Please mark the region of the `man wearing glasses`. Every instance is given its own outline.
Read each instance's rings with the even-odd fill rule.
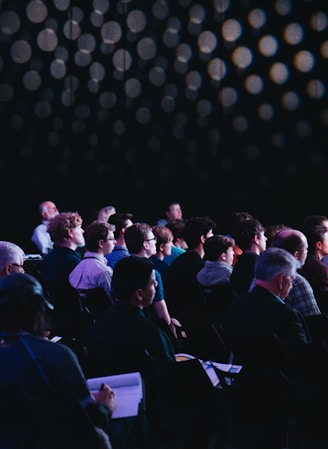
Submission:
[[[24,260],[25,254],[22,248],[14,243],[7,241],[0,241],[0,278],[4,278],[12,273],[16,272],[20,272],[24,273]]]

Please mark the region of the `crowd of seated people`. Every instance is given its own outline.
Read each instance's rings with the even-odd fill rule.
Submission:
[[[179,202],[180,218],[166,214],[166,223],[154,224],[134,221],[134,214],[116,210],[110,216],[92,221],[84,229],[82,216],[77,212],[55,212],[45,227],[53,245],[44,252],[38,279],[24,272],[27,268],[24,249],[12,242],[0,241],[0,357],[13,371],[17,369],[29,388],[34,367],[41,371],[40,385],[30,384],[40,395],[63,375],[62,386],[67,381],[63,367],[71,367],[82,391],[72,391],[70,397],[76,397],[83,410],[88,410],[98,443],[114,449],[157,449],[158,440],[138,441],[138,420],[113,423],[111,417],[116,395],[108,384],[98,398],[90,398],[86,392],[86,378],[135,369],[142,371],[152,412],[146,418],[157,431],[173,427],[174,419],[184,428],[183,449],[209,447],[211,433],[216,435],[216,449],[224,449],[224,443],[236,449],[284,449],[299,449],[300,439],[309,439],[314,449],[317,441],[300,426],[291,426],[286,405],[286,379],[291,372],[298,382],[315,383],[315,371],[320,369],[321,399],[328,391],[328,382],[324,379],[328,371],[328,322],[327,315],[328,269],[323,259],[328,253],[328,229],[324,214],[305,217],[299,228],[279,225],[266,226],[249,212],[236,212],[229,217],[230,226],[220,229],[209,216],[194,216],[183,220]],[[188,353],[199,359],[242,365],[242,372],[216,404],[218,391],[204,387],[201,400],[186,389],[183,407],[170,397],[170,390],[163,387],[164,379],[174,389],[171,373],[181,364],[176,361],[176,353]],[[86,329],[84,320],[86,291],[100,291],[107,296],[108,306],[94,314]],[[72,345],[59,345],[54,337],[82,342],[83,364]],[[313,369],[299,380],[295,368],[301,361]],[[179,238],[185,243],[170,261],[172,250]],[[12,386],[8,376],[0,375],[0,388]],[[254,401],[256,412],[251,414],[245,404]],[[12,362],[20,351],[25,354],[20,363]],[[48,358],[52,360],[55,375],[50,374]],[[224,399],[224,420],[218,412]],[[29,304],[28,313],[18,311]],[[321,434],[319,443],[328,444]],[[139,356],[144,363],[133,364]],[[102,406],[97,401],[106,404],[105,414]],[[35,430],[31,438],[38,437]],[[185,391],[181,383],[178,389]]]

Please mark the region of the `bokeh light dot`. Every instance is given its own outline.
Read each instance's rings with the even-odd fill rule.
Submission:
[[[205,31],[199,34],[197,41],[198,42],[198,46],[201,52],[206,54],[211,53],[214,51],[217,45],[217,39],[214,33],[209,31]]]
[[[57,57],[50,65],[50,72],[55,79],[61,79],[65,77],[66,73],[66,66],[64,61],[58,58]]]
[[[214,80],[220,81],[225,77],[227,72],[227,68],[225,63],[222,59],[216,58],[214,58],[209,62],[207,70],[210,77]]]
[[[136,118],[137,122],[143,125],[146,125],[150,123],[151,119],[151,110],[150,112],[149,108],[143,107],[141,108],[139,108],[136,112]]]
[[[81,30],[80,26],[78,22],[74,20],[68,20],[64,25],[63,30],[65,37],[69,40],[76,40],[79,36],[81,34]]]
[[[300,43],[303,40],[304,36],[304,31],[301,25],[297,23],[289,23],[285,28],[283,32],[283,36],[285,41],[289,44],[292,45],[296,45]]]
[[[304,50],[297,52],[294,57],[294,64],[296,68],[297,69],[301,72],[305,73],[310,71],[313,69],[315,62],[314,56],[311,52]]]
[[[29,61],[32,55],[32,51],[31,47],[27,41],[23,40],[16,40],[12,45],[10,49],[11,55],[13,61],[19,64],[23,64]]]
[[[19,16],[13,11],[8,10],[10,11],[4,11],[4,12],[0,14],[0,25],[1,33],[5,34],[6,35],[12,35],[16,33],[19,29],[21,25],[21,21]]]
[[[98,11],[103,14],[107,12],[109,9],[110,5],[109,0],[93,0],[93,8],[97,11]]]
[[[44,21],[45,21],[48,12],[45,3],[39,0],[34,0],[30,1],[26,8],[26,14],[29,20],[33,23],[40,23]]]
[[[101,81],[105,78],[106,72],[104,66],[98,62],[94,62],[90,67],[89,71],[91,78],[99,82],[100,81]]]
[[[117,96],[114,92],[110,92],[106,91],[107,92],[103,92],[99,97],[99,103],[102,108],[109,109],[114,107],[117,103]]]
[[[284,83],[288,80],[289,76],[289,71],[286,65],[282,63],[277,62],[272,65],[269,70],[269,75],[272,81],[279,85]]]
[[[306,90],[306,91],[309,97],[313,99],[320,99],[324,97],[324,96],[327,92],[327,86],[324,85],[322,81],[318,80],[311,80],[307,83]]]
[[[13,87],[10,84],[6,83],[2,83],[4,84],[0,84],[0,102],[7,102],[11,100],[14,96],[14,91]]]
[[[122,36],[122,31],[120,25],[116,22],[115,21],[105,22],[104,24],[101,28],[101,35],[104,42],[107,43],[113,44],[119,42]]]
[[[166,77],[165,72],[162,67],[156,66],[149,72],[149,79],[152,85],[157,86],[157,87],[162,85],[165,83]]]
[[[235,65],[239,68],[242,69],[246,68],[252,63],[253,57],[252,53],[249,49],[249,48],[242,46],[240,46],[235,49],[232,53],[232,60]]]
[[[242,30],[241,24],[235,19],[228,19],[223,22],[222,28],[221,30],[224,40],[228,42],[233,42],[235,41],[241,36]]]
[[[127,19],[127,23],[128,27],[131,31],[135,33],[139,33],[145,29],[147,22],[145,14],[142,11],[138,10],[133,10],[128,14]]]
[[[167,18],[169,14],[169,6],[167,1],[160,0],[156,0],[153,5],[152,8],[152,12],[155,18],[159,20],[163,20]]]
[[[230,107],[234,105],[237,102],[238,96],[236,89],[229,87],[224,87],[219,93],[219,98],[223,107]]]
[[[268,104],[260,104],[258,108],[258,115],[260,118],[261,119],[265,121],[269,121],[273,119],[274,114],[274,110],[272,106]]]
[[[202,78],[198,71],[192,71],[188,73],[186,77],[186,82],[188,89],[195,91],[199,89],[201,86],[202,82]]]
[[[34,70],[29,70],[31,71],[26,72],[23,77],[23,84],[25,88],[29,91],[35,91],[40,87],[41,83],[41,78],[39,74],[39,73]]]
[[[260,76],[256,75],[251,75],[247,77],[245,81],[245,90],[252,94],[258,94],[262,92],[264,87],[262,78]]]
[[[201,24],[204,20],[206,14],[204,8],[199,4],[195,4],[197,5],[193,5],[190,9],[189,16],[191,23],[197,24]]]
[[[300,100],[299,96],[296,92],[290,91],[286,92],[285,92],[282,97],[282,104],[283,106],[286,110],[293,111],[300,107]]]
[[[122,49],[119,49],[114,53],[113,58],[113,63],[115,67],[119,72],[123,72],[128,71],[132,64],[132,58],[130,54],[131,53],[126,50]]]
[[[257,8],[254,8],[248,15],[248,22],[254,29],[258,29],[264,26],[267,20],[267,17],[265,11],[261,9]]]
[[[274,36],[270,35],[266,35],[261,38],[258,43],[258,48],[261,54],[267,57],[270,57],[276,54],[278,49],[278,44],[277,40]]]
[[[150,60],[154,58],[156,56],[157,48],[155,41],[151,38],[146,37],[139,40],[137,47],[137,51],[140,58],[146,61],[146,60]]]
[[[130,78],[132,79],[127,80],[125,84],[125,91],[126,95],[130,98],[135,98],[139,96],[141,94],[142,88],[141,84],[139,80],[135,78]]]
[[[328,28],[328,17],[326,13],[322,12],[318,12],[314,14],[313,14],[310,19],[310,23],[312,27],[315,31],[321,32]]]

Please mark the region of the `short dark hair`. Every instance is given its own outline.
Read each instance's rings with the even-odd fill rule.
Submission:
[[[114,225],[108,223],[103,221],[98,221],[96,220],[87,225],[84,231],[84,235],[86,247],[88,251],[96,252],[98,250],[99,240],[107,240],[109,230],[114,232],[115,228]]]
[[[113,271],[112,282],[112,288],[113,296],[118,299],[124,301],[129,301],[132,297],[135,291],[140,288],[145,289],[149,283],[152,272],[154,268],[154,264],[150,259],[131,255],[121,259],[116,263]]]
[[[327,231],[327,228],[323,225],[313,225],[311,226],[307,226],[304,230],[304,234],[306,235],[308,242],[308,252],[313,254],[315,253],[315,249],[316,243],[323,240],[324,236],[324,235]]]
[[[199,243],[201,235],[205,235],[211,230],[215,230],[217,226],[215,222],[207,216],[200,216],[198,217],[193,217],[187,220],[186,219],[184,230],[184,238],[188,246],[188,249],[193,250]]]
[[[244,251],[248,249],[251,246],[252,240],[255,236],[259,237],[261,232],[264,232],[265,230],[261,223],[257,219],[253,217],[240,222],[236,227],[233,236],[237,245]]]
[[[231,238],[221,234],[217,234],[205,240],[204,247],[204,251],[205,255],[203,259],[211,261],[217,261],[220,254],[225,253],[229,247],[234,247],[234,240]]]
[[[114,235],[117,239],[120,235],[120,231],[124,228],[126,227],[128,219],[129,220],[133,222],[134,221],[134,217],[132,213],[131,213],[118,212],[111,215],[108,220],[108,223],[113,224],[115,227]]]
[[[131,226],[126,229],[125,234],[125,239],[126,245],[130,254],[134,254],[138,253],[142,250],[143,244],[148,237],[149,232],[152,232],[152,227],[147,223],[141,223],[137,222]]]

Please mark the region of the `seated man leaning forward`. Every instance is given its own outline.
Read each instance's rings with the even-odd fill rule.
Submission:
[[[109,345],[116,344],[132,345],[146,350],[150,356],[160,361],[175,362],[174,347],[169,337],[156,325],[145,317],[143,309],[150,306],[154,298],[157,283],[155,275],[153,262],[147,258],[135,256],[129,256],[118,261],[114,268],[112,280],[112,291],[116,300],[113,306],[102,314],[90,330],[87,340],[87,347],[91,354],[99,343],[104,350],[107,342]]]

